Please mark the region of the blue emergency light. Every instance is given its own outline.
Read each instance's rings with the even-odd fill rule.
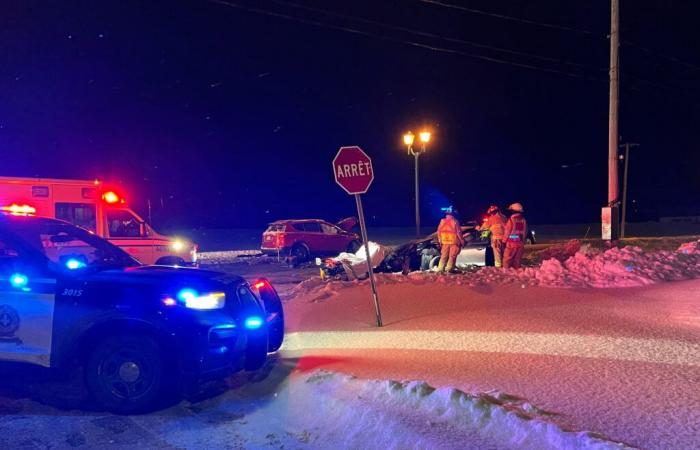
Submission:
[[[258,329],[262,327],[264,323],[264,320],[260,317],[256,316],[253,316],[249,317],[245,320],[244,325],[246,329],[253,330]]]
[[[72,258],[67,260],[65,264],[68,269],[73,270],[74,270],[86,267],[86,264],[82,261],[78,259]]]
[[[16,273],[11,275],[9,280],[12,287],[20,289],[25,288],[28,283],[28,278],[25,274]]]

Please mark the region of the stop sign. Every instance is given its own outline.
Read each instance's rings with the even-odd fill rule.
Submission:
[[[347,147],[341,147],[332,162],[336,183],[342,187],[349,195],[366,193],[374,178],[374,174],[370,157],[360,148],[356,146],[349,146]]]

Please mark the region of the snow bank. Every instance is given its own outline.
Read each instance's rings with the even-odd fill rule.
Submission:
[[[637,287],[665,281],[675,281],[700,278],[700,240],[681,245],[675,252],[666,251],[644,252],[641,248],[633,246],[614,248],[601,252],[574,240],[547,253],[549,259],[544,260],[540,267],[533,268],[529,267],[518,270],[485,267],[477,271],[458,275],[447,275],[428,272],[413,272],[405,276],[398,274],[376,274],[377,284],[395,284],[400,283],[423,284],[432,284],[437,283],[472,287],[485,284],[516,284],[522,287],[535,286],[569,288]],[[295,287],[292,295],[302,295],[311,294],[316,299],[332,298],[337,290],[368,282],[355,280],[351,282],[334,281],[324,284],[318,279],[311,279]],[[573,251],[573,256],[565,256]]]
[[[551,287],[625,287],[642,286],[664,281],[676,281],[696,278],[700,277],[700,241],[683,244],[674,252],[665,251],[645,252],[640,248],[635,246],[620,248],[613,248],[601,253],[592,251],[585,252],[579,251],[573,256],[562,262],[554,258],[543,261],[541,267],[535,272],[539,285]]]
[[[304,429],[321,429],[326,442],[336,448],[372,448],[395,449],[418,448],[457,448],[466,449],[489,448],[546,449],[618,449],[627,447],[592,433],[565,431],[550,420],[553,414],[543,411],[521,399],[498,392],[473,395],[451,388],[436,389],[421,381],[402,382],[383,380],[362,380],[346,375],[323,371],[317,371],[291,384],[290,389],[297,391],[297,396],[306,391],[305,397],[312,399],[313,405],[305,410]],[[319,441],[319,448],[326,445]],[[302,382],[305,387],[297,387]]]

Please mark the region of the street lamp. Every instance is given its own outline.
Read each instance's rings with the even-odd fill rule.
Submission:
[[[420,217],[419,194],[419,157],[421,154],[426,152],[426,146],[429,142],[431,138],[431,131],[424,130],[419,133],[420,146],[414,149],[413,145],[415,140],[415,135],[409,130],[403,137],[403,141],[407,149],[407,154],[414,156],[415,160],[415,210],[416,232],[416,237],[420,238],[421,235],[420,230]]]

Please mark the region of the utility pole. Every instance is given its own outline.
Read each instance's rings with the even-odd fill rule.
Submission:
[[[619,146],[625,148],[624,161],[623,189],[622,212],[620,233],[620,237],[625,238],[626,215],[627,205],[627,194],[628,176],[629,156],[629,152],[630,148],[637,147],[639,146],[639,144],[633,143],[626,143]]]
[[[602,217],[603,239],[614,240],[618,238],[619,217],[618,212],[619,193],[618,166],[618,144],[619,128],[618,124],[619,102],[619,73],[618,69],[619,57],[618,53],[619,47],[619,0],[611,0],[610,58],[609,87],[609,124],[608,147],[608,203],[607,208],[603,208]]]

